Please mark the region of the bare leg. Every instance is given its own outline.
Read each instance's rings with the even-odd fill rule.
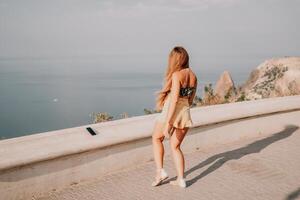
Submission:
[[[180,148],[180,146],[189,128],[187,127],[183,129],[176,129],[170,139],[170,145],[172,153],[174,163],[176,168],[177,174],[177,179],[183,179],[184,177],[184,173],[185,163],[184,156]]]
[[[163,142],[165,136],[163,135],[162,130],[163,124],[159,122],[156,122],[155,125],[152,137],[153,148],[154,158],[156,166],[156,175],[155,180],[156,181],[152,182],[152,186],[157,186],[161,184],[161,182],[167,178],[168,178],[168,174],[167,173],[163,168],[163,167],[164,147],[162,142]]]
[[[163,124],[159,122],[156,122],[155,124],[153,133],[152,138],[153,148],[154,158],[157,170],[158,169],[162,169],[163,167],[164,148],[163,143],[162,143],[164,139],[164,134],[163,136],[162,130]]]

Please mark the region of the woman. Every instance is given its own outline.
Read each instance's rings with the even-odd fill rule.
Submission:
[[[189,68],[189,56],[187,52],[183,47],[178,46],[173,48],[169,55],[168,64],[164,79],[164,87],[158,94],[156,101],[156,108],[158,111],[163,110],[156,119],[152,137],[154,158],[156,166],[156,172],[157,172],[154,183],[153,181],[151,186],[158,186],[164,180],[168,178],[168,174],[163,167],[163,160],[164,152],[163,141],[165,137],[169,138],[173,159],[177,173],[177,178],[175,181],[171,181],[170,184],[182,187],[186,187],[186,183],[184,177],[184,157],[182,152],[180,146],[188,130],[193,124],[190,114],[190,107],[192,104],[196,93],[197,85],[197,78],[193,71]]]

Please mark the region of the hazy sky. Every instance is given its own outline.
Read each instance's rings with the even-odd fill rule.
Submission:
[[[184,45],[192,55],[224,56],[228,55],[243,56],[269,55],[273,56],[299,55],[300,49],[300,0],[143,0],[139,1],[131,0],[51,0],[47,1],[35,0],[0,0],[0,58],[15,57],[48,57],[67,56],[91,57],[101,55],[166,55],[174,45]]]

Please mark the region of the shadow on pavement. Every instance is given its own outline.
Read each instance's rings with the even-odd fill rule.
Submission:
[[[194,171],[214,162],[216,162],[200,174],[193,178],[189,180],[187,180],[187,187],[189,187],[200,179],[211,173],[219,168],[226,162],[232,160],[236,160],[241,158],[246,155],[254,153],[258,153],[269,145],[273,143],[288,137],[292,135],[299,127],[295,125],[286,125],[284,129],[282,131],[275,133],[270,136],[260,140],[258,140],[243,147],[214,155],[208,158],[204,161],[198,164],[185,172],[185,176],[186,176]],[[177,178],[175,177],[172,178],[168,180],[174,180]]]
[[[298,189],[290,193],[286,198],[286,200],[296,200],[299,196],[300,198],[300,186]]]

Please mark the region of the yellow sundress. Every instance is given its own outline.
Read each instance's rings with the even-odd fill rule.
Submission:
[[[190,108],[189,103],[187,98],[179,97],[178,101],[176,105],[174,114],[171,121],[173,121],[173,127],[182,129],[185,127],[189,127],[193,126],[193,123],[190,112]],[[162,109],[162,110],[161,114],[160,112],[156,119],[157,120],[162,123],[165,123],[166,121],[168,111],[170,104],[171,97],[170,93],[169,93],[166,98],[165,102]]]

